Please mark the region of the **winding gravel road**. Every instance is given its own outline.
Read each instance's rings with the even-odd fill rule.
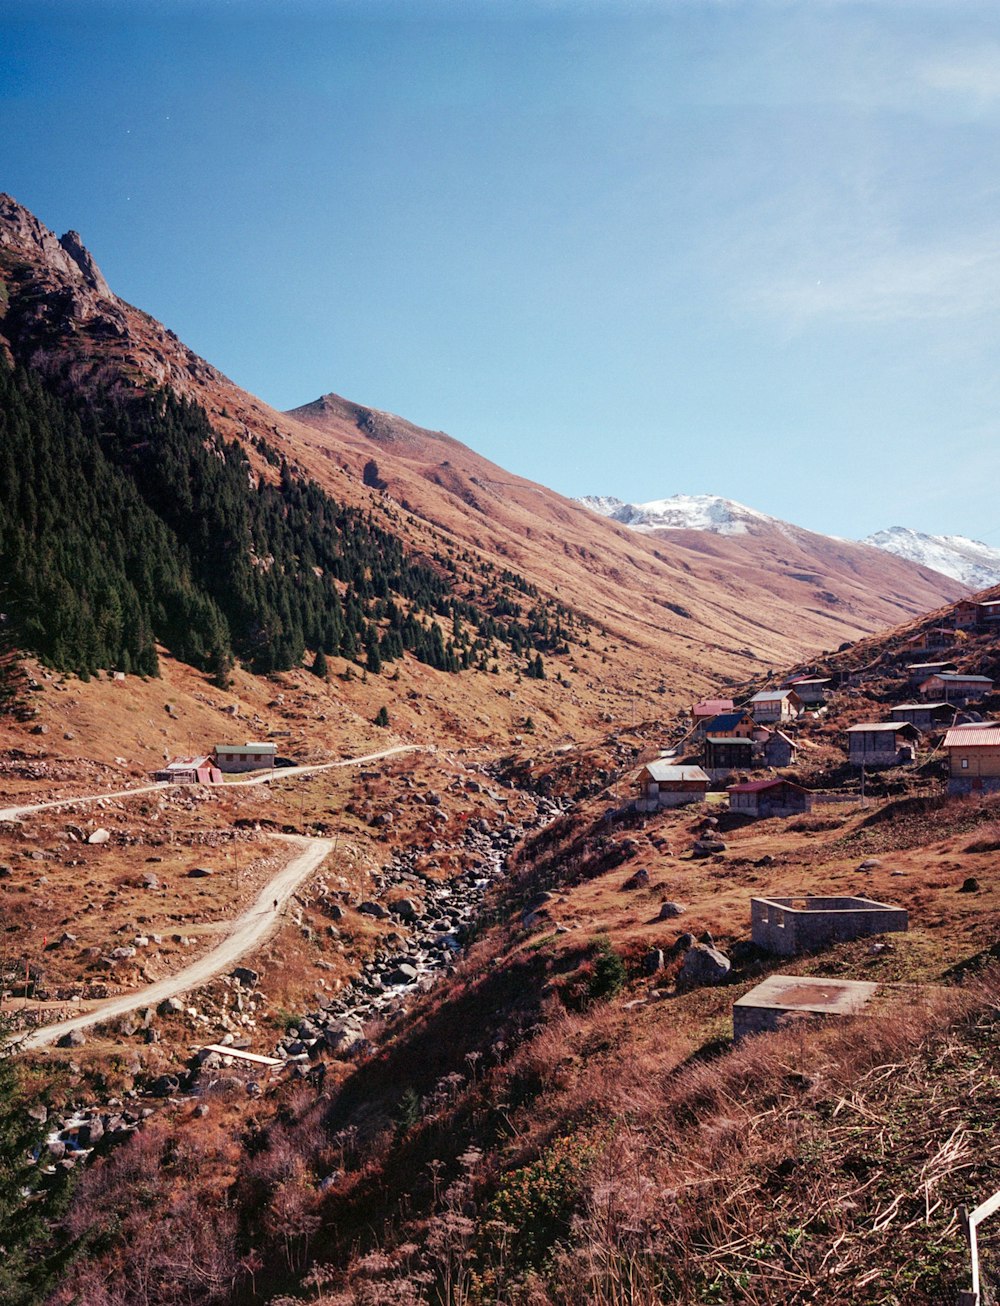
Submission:
[[[114,998],[81,1015],[35,1030],[19,1045],[22,1050],[34,1050],[51,1045],[66,1034],[160,1002],[203,985],[265,941],[276,930],[282,910],[290,897],[334,849],[334,841],[293,835],[271,836],[301,847],[301,852],[264,885],[253,905],[233,922],[225,939],[196,962],[173,975],[133,993]],[[299,776],[336,768],[363,765],[403,753],[421,750],[424,746],[404,745],[336,762],[285,768],[232,783],[257,784],[281,778]],[[16,819],[36,811],[133,795],[176,786],[166,783],[123,791],[66,799],[0,810],[0,820]]]

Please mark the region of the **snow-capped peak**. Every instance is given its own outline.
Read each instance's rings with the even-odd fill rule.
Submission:
[[[982,542],[958,535],[929,535],[907,527],[895,526],[870,535],[863,542],[882,549],[904,559],[935,570],[960,581],[975,591],[1000,583],[1000,550]]]
[[[670,497],[638,504],[626,503],[612,496],[584,496],[578,501],[595,512],[638,530],[701,530],[724,535],[746,534],[749,523],[775,523],[776,519],[740,503],[719,496],[678,494]]]

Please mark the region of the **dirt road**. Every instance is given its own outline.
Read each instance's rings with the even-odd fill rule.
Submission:
[[[411,751],[427,751],[427,746],[415,745],[401,745],[359,757],[332,762],[271,769],[228,782],[229,785],[250,785],[275,782],[287,778],[292,778],[332,769],[361,765]],[[160,782],[118,791],[64,798],[33,804],[0,809],[0,821],[15,820],[34,812],[100,801],[134,796],[179,786],[171,782]]]
[[[85,1028],[146,1006],[154,1006],[165,999],[199,987],[230,967],[248,952],[260,946],[277,928],[282,910],[293,893],[320,865],[334,847],[333,841],[299,836],[277,835],[273,837],[300,847],[300,853],[263,887],[253,905],[235,921],[223,942],[192,964],[179,972],[133,993],[112,999],[79,1016],[36,1030],[20,1046],[25,1050],[34,1050],[51,1045],[71,1030]]]

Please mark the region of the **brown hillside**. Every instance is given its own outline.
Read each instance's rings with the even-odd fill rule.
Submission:
[[[56,375],[75,388],[104,383],[125,391],[152,386],[166,386],[202,404],[218,430],[248,441],[263,436],[343,502],[368,504],[391,516],[393,499],[410,515],[398,523],[415,549],[462,541],[601,622],[618,642],[611,665],[623,691],[664,682],[669,696],[702,692],[718,679],[744,680],[763,669],[873,632],[957,596],[962,588],[948,578],[859,545],[835,545],[804,532],[812,543],[748,537],[739,544],[693,533],[664,540],[636,535],[539,485],[509,473],[447,436],[330,395],[289,413],[279,413],[236,386],[153,319],[113,295],[76,233],[58,239],[15,200],[0,198],[0,343],[11,356]],[[362,468],[374,457],[385,492],[364,485]]]

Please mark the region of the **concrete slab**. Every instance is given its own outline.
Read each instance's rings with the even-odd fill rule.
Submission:
[[[748,1034],[773,1031],[796,1017],[812,1016],[831,1018],[862,1013],[880,986],[873,982],[781,975],[772,975],[736,1002],[733,1008],[734,1038],[737,1042]]]

